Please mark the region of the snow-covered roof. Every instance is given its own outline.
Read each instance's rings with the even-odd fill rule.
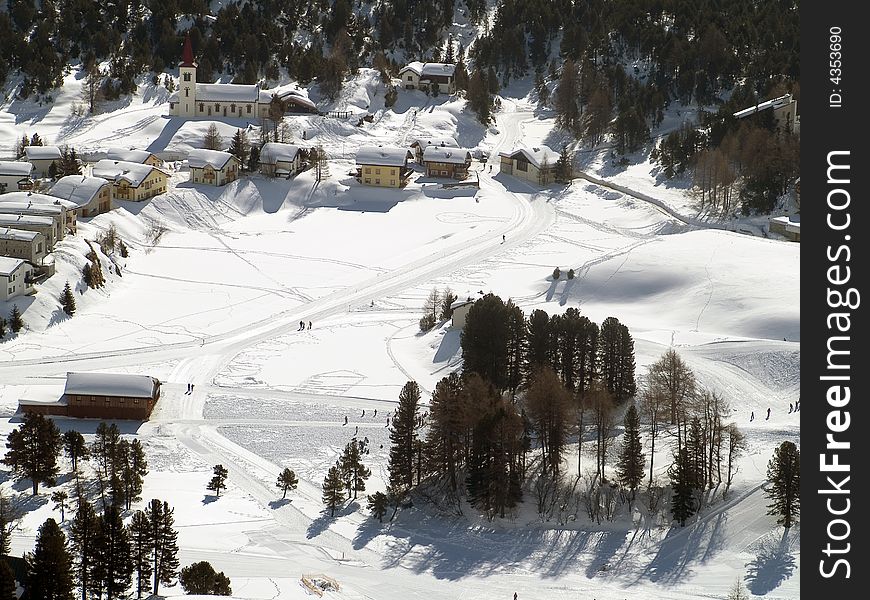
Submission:
[[[463,306],[473,304],[475,300],[457,300],[450,304],[451,311],[452,310],[454,310]]]
[[[50,205],[63,207],[68,210],[77,208],[77,205],[67,200],[51,195],[28,191],[15,191],[0,196],[0,202],[17,202],[38,205]],[[72,176],[76,178],[81,176]]]
[[[545,158],[550,167],[554,167],[559,158],[559,154],[548,147],[543,145],[539,145],[530,148],[520,147],[511,152],[501,152],[499,155],[503,157],[514,158],[521,154],[525,157],[527,161],[534,165],[535,167],[540,168]]]
[[[439,63],[424,63],[417,61],[411,62],[400,71],[399,74],[407,70],[414,71],[419,77],[432,76],[454,76],[455,64]]]
[[[775,222],[784,227],[786,231],[794,233],[800,233],[800,215],[793,215],[791,216],[784,216],[772,217],[769,221]]]
[[[28,160],[53,160],[62,158],[60,150],[57,146],[26,146],[24,149]]]
[[[264,145],[260,153],[260,162],[267,164],[274,164],[278,162],[293,162],[296,158],[299,151],[299,147],[294,145],[282,143],[271,142]]]
[[[292,102],[306,106],[312,109],[316,109],[316,104],[297,90],[289,90],[282,92],[275,92],[275,95],[281,100],[285,102]]]
[[[734,113],[733,117],[740,119],[755,113],[772,108],[779,108],[789,104],[792,100],[791,94],[785,94],[785,95],[769,100],[765,101],[753,106]]]
[[[6,227],[15,228],[19,226],[30,226],[53,227],[54,223],[52,217],[33,215],[21,215],[0,213],[0,227]]]
[[[32,242],[36,237],[42,235],[38,232],[15,229],[7,227],[0,227],[0,239],[4,240]]]
[[[203,168],[208,165],[215,169],[220,170],[235,156],[230,153],[216,150],[202,149],[191,149],[188,155],[188,163],[191,168]]]
[[[23,259],[13,258],[4,256],[0,256],[0,275],[9,276],[25,262]]]
[[[109,148],[106,152],[106,158],[111,160],[126,161],[130,162],[143,163],[150,158],[153,154],[146,150],[133,149],[115,148]]]
[[[457,142],[451,137],[418,137],[412,142],[411,147],[416,147],[425,148],[430,145],[435,146],[440,146],[458,148],[459,146]]]
[[[423,161],[462,164],[471,161],[471,154],[469,150],[461,148],[457,148],[434,146],[427,146],[424,151],[423,156]]]
[[[0,161],[0,175],[7,176],[17,176],[22,178],[29,177],[33,169],[33,165],[31,163],[24,161]]]
[[[51,196],[74,203],[78,208],[88,205],[91,201],[108,182],[104,178],[78,175],[70,175],[61,178],[54,185],[49,192]]]
[[[153,166],[140,163],[107,159],[99,160],[93,167],[92,171],[93,177],[98,177],[108,181],[117,182],[121,180],[125,180],[133,187],[137,187],[155,170],[163,172]]]
[[[113,373],[86,373],[68,372],[65,389],[65,394],[130,397],[139,398],[154,398],[157,380],[151,376]]]
[[[196,89],[196,101],[225,102],[258,102],[260,99],[260,88],[256,85],[228,84],[197,84]]]
[[[14,202],[8,201],[0,194],[0,213],[7,214],[50,215],[63,215],[65,208],[59,205],[44,203]]]
[[[356,165],[405,166],[410,153],[406,148],[383,146],[362,146],[357,150],[356,157]]]

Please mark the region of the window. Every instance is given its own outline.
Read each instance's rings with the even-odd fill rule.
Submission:
[[[371,184],[371,179],[369,178],[365,178],[364,182],[367,184]]]
[[[199,105],[199,111],[202,112],[204,111],[204,105],[205,104],[201,103]]]
[[[234,113],[235,113],[236,106],[235,104],[231,104],[231,112]]]
[[[189,82],[191,79],[191,75],[189,72],[185,72],[183,77],[184,81]]]
[[[189,88],[185,88],[185,96],[188,97],[189,97]]]
[[[411,82],[412,80],[413,82],[413,79],[411,75],[407,76],[407,81]]]
[[[365,169],[365,173],[367,174],[371,174],[371,169],[370,167],[366,167]]]
[[[390,183],[391,186],[395,186],[396,185],[396,181],[395,180],[391,180]]]
[[[525,172],[529,171],[528,170],[528,162],[522,159],[517,159],[516,163],[517,169],[517,170]]]
[[[381,183],[380,179],[378,178],[376,178],[375,183],[376,185],[380,185]]]
[[[215,111],[219,111],[220,110],[220,106],[219,103],[215,103]]]
[[[381,173],[381,169],[380,168],[376,168],[375,173],[375,174],[379,174]]]
[[[250,114],[251,112],[251,105],[246,105],[246,113]]]

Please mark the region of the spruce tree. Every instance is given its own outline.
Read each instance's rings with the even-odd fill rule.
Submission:
[[[87,500],[80,497],[75,517],[71,520],[70,531],[70,546],[74,560],[73,570],[81,592],[81,600],[87,600],[88,593],[91,588],[91,576],[99,559],[98,547],[99,529],[99,520],[92,506]]]
[[[63,523],[65,520],[65,511],[67,507],[68,494],[64,490],[59,490],[52,493],[50,498],[54,505],[54,510],[60,510]]]
[[[217,464],[213,470],[213,476],[207,485],[207,489],[215,492],[217,497],[219,498],[221,490],[226,488],[225,482],[228,476],[228,470],[220,464]]]
[[[335,510],[345,500],[344,489],[344,482],[342,478],[340,466],[337,464],[330,467],[322,485],[322,498],[325,505],[331,511],[330,516],[334,516]]]
[[[390,487],[407,492],[413,486],[414,478],[414,456],[416,440],[417,414],[420,397],[420,390],[416,382],[410,381],[404,385],[399,396],[399,400],[395,415],[392,420],[392,428],[390,432],[390,439],[391,443],[388,466]]]
[[[28,134],[24,134],[17,147],[16,152],[16,159],[20,159],[26,156],[25,148],[31,145],[30,141],[27,135]]]
[[[1,316],[0,317],[0,341],[2,341],[2,339],[6,334],[6,329],[7,323],[5,318]]]
[[[685,447],[677,451],[674,457],[674,461],[668,471],[673,491],[671,503],[671,511],[673,518],[679,522],[680,526],[684,526],[687,520],[696,513],[697,508],[691,483],[692,478],[689,453]]]
[[[106,600],[118,600],[124,598],[132,582],[133,564],[131,558],[131,547],[128,530],[123,524],[119,507],[111,503],[105,510],[99,522],[98,561],[102,567],[103,583],[103,589]]]
[[[63,289],[60,300],[64,312],[69,316],[73,316],[76,310],[76,302],[68,280]]]
[[[73,430],[68,430],[62,434],[64,452],[67,458],[71,461],[73,470],[78,471],[79,461],[83,459],[87,459],[90,455],[89,449],[85,440],[80,432]]]
[[[787,529],[791,527],[798,518],[800,513],[800,451],[792,441],[784,441],[775,451],[768,465],[767,476],[769,486],[764,493],[773,502],[768,505],[768,514],[777,516],[777,523],[782,525]]]
[[[427,472],[441,481],[446,482],[449,491],[455,496],[459,485],[459,471],[463,465],[464,453],[463,441],[466,437],[468,415],[466,409],[465,396],[459,374],[455,372],[437,382],[429,407],[429,426],[426,439]]]
[[[57,460],[61,445],[61,434],[54,422],[40,414],[25,413],[23,425],[9,433],[7,444],[8,450],[2,462],[10,467],[18,479],[30,479],[32,483],[32,494],[37,495],[39,483],[53,484],[59,471]]]
[[[171,585],[173,580],[177,576],[179,563],[177,557],[178,552],[177,539],[177,533],[174,528],[174,509],[170,508],[167,502],[161,502],[157,499],[152,499],[145,509],[145,514],[150,527],[150,537],[152,545],[152,565],[153,583],[152,590],[156,596],[159,592],[159,583]]]
[[[27,556],[28,572],[25,593],[28,598],[43,600],[73,600],[73,593],[74,589],[71,558],[66,546],[66,538],[55,521],[49,517],[40,527],[37,534],[34,551]]]
[[[509,309],[499,296],[487,294],[475,302],[468,312],[465,325],[459,338],[463,353],[463,372],[476,373],[500,390],[508,389],[507,369],[511,330],[509,326]]]
[[[578,104],[580,92],[575,63],[568,57],[563,64],[558,85],[555,92],[554,104],[556,112],[556,123],[558,127],[575,133],[579,132],[579,122],[580,116]]]
[[[278,488],[282,489],[283,493],[282,499],[286,499],[286,495],[288,491],[295,490],[298,484],[298,479],[293,470],[286,468],[278,475],[277,486]]]
[[[10,328],[12,332],[17,334],[24,326],[24,322],[20,311],[17,304],[13,304],[10,314],[8,323]]]
[[[248,167],[248,158],[250,150],[250,145],[245,131],[238,128],[232,139],[230,147],[228,151],[232,154],[237,157],[243,167]]]
[[[5,558],[0,557],[0,600],[17,600],[17,593],[16,595],[17,584],[15,579],[15,575]]]
[[[25,513],[21,508],[0,490],[0,556],[5,556],[10,554],[11,548],[11,540],[13,532],[19,528],[21,520]]]
[[[250,148],[249,153],[249,157],[247,162],[248,170],[254,172],[252,171],[257,171],[259,165],[260,149],[258,146],[255,145]]]
[[[34,146],[43,146],[44,144],[42,139],[39,135],[38,133],[34,133],[32,137],[29,145]]]
[[[631,490],[631,498],[633,499],[636,491],[644,477],[644,456],[642,452],[642,445],[640,435],[640,420],[638,412],[633,403],[627,409],[624,419],[624,430],[622,447],[617,462],[617,471],[620,484]]]
[[[368,502],[367,507],[371,514],[378,519],[378,521],[382,523],[383,517],[386,513],[388,504],[388,497],[382,492],[378,491],[373,494],[368,496]]]
[[[344,481],[348,491],[348,497],[353,491],[353,499],[357,499],[357,493],[361,491],[365,491],[365,481],[371,475],[371,471],[362,464],[360,448],[358,441],[354,439],[347,444],[339,461]]]
[[[131,546],[131,560],[134,573],[136,577],[136,598],[139,600],[151,590],[151,579],[153,568],[152,564],[153,542],[151,535],[151,525],[144,511],[137,511],[133,514],[129,527],[129,534]]]
[[[144,478],[148,473],[146,457],[142,446],[138,439],[134,439],[131,443],[125,445],[125,450],[119,453],[123,458],[120,467],[120,482],[123,488],[124,506],[128,511],[133,503],[141,499]]]

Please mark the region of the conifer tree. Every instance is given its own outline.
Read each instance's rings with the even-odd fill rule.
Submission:
[[[249,157],[247,162],[248,170],[252,172],[257,171],[259,166],[260,148],[255,145],[250,148],[249,153]]]
[[[25,148],[31,145],[30,141],[27,135],[28,134],[24,134],[21,140],[20,140],[16,149],[16,159],[21,159],[26,155]]]
[[[60,301],[64,312],[69,316],[73,316],[76,310],[76,302],[69,283],[67,280],[62,292]]]
[[[534,377],[525,394],[525,411],[537,434],[541,449],[543,474],[559,475],[561,467],[561,460],[567,436],[570,405],[570,394],[551,367],[541,367]]]
[[[177,557],[178,552],[177,539],[177,533],[174,528],[174,509],[170,508],[167,502],[161,502],[157,499],[152,499],[145,509],[145,514],[150,527],[150,538],[152,546],[152,566],[153,582],[152,591],[156,596],[159,592],[159,583],[171,585],[173,580],[177,576],[179,563]]]
[[[439,318],[446,321],[451,318],[453,313],[452,304],[457,301],[457,297],[448,286],[444,291],[441,298]]]
[[[278,475],[277,486],[278,488],[282,489],[283,493],[282,499],[286,499],[286,495],[288,491],[295,490],[298,484],[298,479],[293,470],[286,468]]]
[[[143,448],[139,439],[135,439],[126,447],[126,451],[122,453],[123,459],[120,478],[123,489],[123,496],[125,509],[129,510],[132,503],[141,499],[144,477],[148,474],[147,462]]]
[[[57,459],[61,444],[61,434],[54,422],[40,414],[27,412],[24,417],[22,425],[9,433],[6,446],[8,450],[2,462],[10,467],[18,479],[30,479],[32,483],[32,494],[37,495],[39,483],[53,484],[58,473]]]
[[[116,504],[109,504],[99,521],[98,551],[97,560],[101,567],[103,578],[103,583],[102,587],[106,600],[119,600],[126,597],[126,593],[132,582],[133,565],[131,559],[131,548],[128,530],[124,527],[119,508]]]
[[[220,464],[217,464],[213,470],[213,476],[207,486],[207,489],[215,492],[217,497],[219,498],[221,490],[226,488],[225,482],[228,476],[228,470]]]
[[[467,90],[468,107],[477,114],[478,119],[482,124],[487,125],[491,119],[491,107],[492,103],[488,89],[484,78],[479,69],[475,68],[468,81]]]
[[[5,556],[10,554],[11,548],[11,540],[13,532],[19,528],[21,520],[25,513],[21,508],[0,490],[0,556]]]
[[[627,327],[619,322],[615,317],[608,317],[602,324],[599,337],[599,354],[598,359],[601,377],[609,391],[617,401],[622,401],[636,394],[634,347],[633,341]]]
[[[507,335],[508,333],[506,352],[507,363],[506,368],[506,389],[510,391],[512,399],[516,394],[517,390],[522,383],[525,367],[524,363],[526,348],[526,327],[525,316],[520,308],[514,304],[510,299],[506,305]]]
[[[337,464],[330,467],[322,485],[322,499],[327,508],[330,509],[330,516],[334,516],[335,510],[345,500],[344,489],[345,484],[342,478],[340,466]]]
[[[526,350],[525,365],[527,382],[530,382],[538,368],[553,365],[553,360],[551,354],[551,338],[553,334],[550,329],[550,318],[544,310],[536,309],[529,315],[526,326]]]
[[[390,432],[390,439],[391,443],[388,466],[390,487],[407,492],[413,486],[414,476],[414,456],[416,439],[417,413],[420,396],[419,386],[413,381],[409,381],[403,387],[399,396],[398,406],[392,422],[392,428]]]
[[[7,322],[5,318],[4,317],[0,316],[0,341],[2,341],[2,339],[6,334],[6,330]]]
[[[91,451],[91,455],[97,462],[103,477],[108,478],[115,469],[118,451],[118,447],[121,441],[120,432],[117,424],[103,421],[97,425],[95,438],[92,444]]]
[[[242,166],[247,167],[250,148],[250,144],[248,140],[247,135],[242,129],[237,129],[237,130],[233,137],[228,152],[238,158]]]
[[[70,546],[74,560],[73,570],[81,592],[81,600],[87,600],[87,596],[92,587],[91,578],[99,559],[98,547],[99,529],[99,520],[92,506],[86,499],[79,497],[78,505],[75,517],[71,520],[70,531]]]
[[[617,464],[617,471],[620,484],[631,490],[631,498],[633,499],[636,491],[644,477],[644,456],[642,452],[642,445],[640,435],[640,420],[638,412],[633,403],[627,409],[624,419],[624,426],[623,441]]]
[[[17,304],[13,304],[10,314],[8,323],[10,328],[12,332],[17,334],[24,326],[24,322],[20,311]]]
[[[136,580],[136,598],[139,600],[150,591],[151,587],[153,544],[151,536],[151,525],[144,511],[139,510],[134,513],[129,524],[129,533],[131,548],[131,561]]]
[[[382,523],[383,517],[386,513],[388,504],[388,497],[382,492],[378,491],[373,494],[368,496],[368,502],[367,507],[371,514],[378,519],[378,521]]]
[[[228,596],[232,594],[229,578],[226,577],[223,572],[216,572],[210,563],[206,561],[200,561],[183,568],[179,577],[180,583],[187,594]]]
[[[16,594],[17,585],[14,573],[5,558],[0,558],[0,600],[17,600],[17,592]]]
[[[346,446],[339,462],[349,497],[351,492],[353,492],[353,499],[357,499],[357,493],[361,491],[365,491],[365,480],[371,475],[371,471],[362,464],[359,444],[357,440],[353,438]]]
[[[38,133],[34,133],[32,137],[29,145],[34,146],[43,146],[44,144],[42,139],[39,135]]]
[[[468,417],[463,386],[458,373],[453,372],[436,384],[429,408],[430,415],[426,441],[427,472],[446,483],[450,492],[456,494],[459,484],[459,473],[464,461],[464,448],[463,441],[466,437]]]
[[[66,538],[55,521],[49,517],[40,527],[37,534],[34,550],[27,558],[28,568],[27,582],[25,588],[25,592],[29,598],[43,600],[73,600],[73,583],[71,558],[66,546]]]
[[[777,523],[782,525],[787,529],[791,527],[798,518],[800,513],[800,451],[792,441],[784,441],[777,448],[768,464],[767,477],[769,486],[765,492],[767,497],[773,501],[768,506],[768,514],[777,516]]]
[[[675,453],[674,461],[668,471],[673,491],[671,503],[671,511],[673,518],[679,522],[684,527],[687,520],[696,513],[697,508],[691,481],[692,477],[689,454],[687,448],[681,448]]]
[[[579,131],[579,122],[580,116],[578,104],[580,90],[575,63],[571,58],[567,58],[562,66],[559,82],[555,92],[554,104],[556,112],[556,123],[558,127],[575,133]]]
[[[509,326],[508,307],[501,298],[493,294],[487,294],[475,302],[468,312],[465,325],[460,335],[460,342],[463,353],[463,371],[467,373],[476,373],[500,390],[508,389],[507,371],[508,361],[508,351],[511,333]]]
[[[727,600],[750,600],[750,595],[746,590],[739,576],[730,590],[728,595]]]
[[[52,493],[50,498],[54,505],[54,510],[60,510],[63,523],[65,520],[65,512],[67,505],[68,495],[64,490],[59,490]]]

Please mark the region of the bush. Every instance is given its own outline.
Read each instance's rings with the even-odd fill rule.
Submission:
[[[575,271],[572,269],[570,269],[567,274],[567,278],[570,280],[574,278],[575,276]]]
[[[179,578],[180,583],[187,594],[208,595],[217,595],[228,596],[232,594],[229,578],[226,577],[223,572],[217,573],[208,561],[201,561],[190,565],[182,569]]]
[[[557,267],[553,270],[552,276],[554,281],[559,280],[561,276],[561,272],[559,268]]]
[[[435,319],[430,313],[420,319],[419,323],[420,331],[426,332],[432,329],[435,325]]]

